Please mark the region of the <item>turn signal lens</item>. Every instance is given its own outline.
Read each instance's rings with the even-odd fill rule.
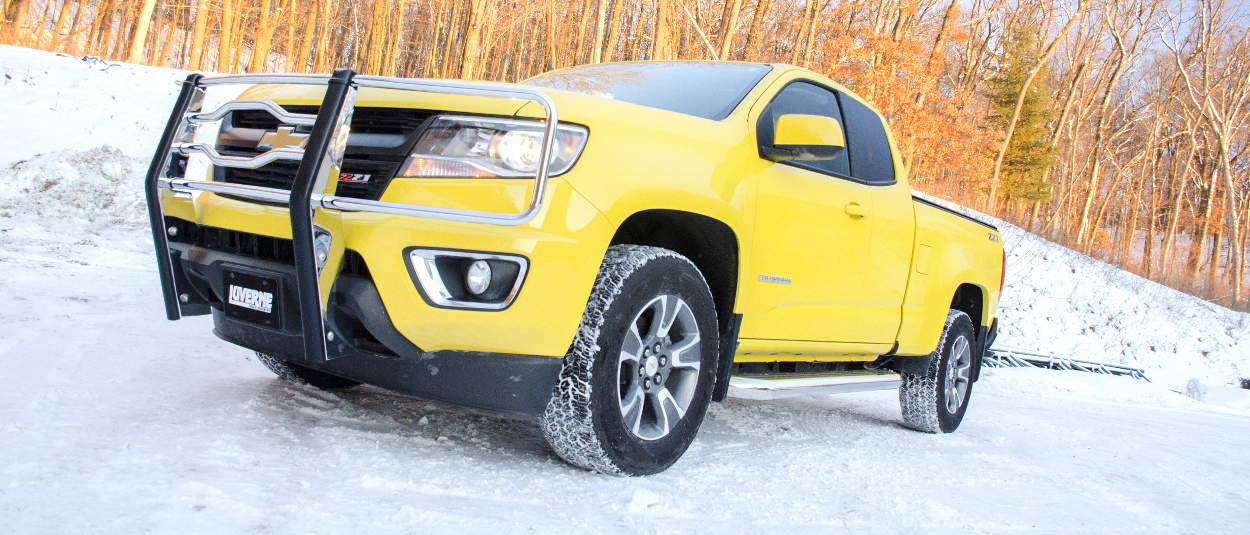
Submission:
[[[398,176],[407,178],[424,177],[474,178],[532,178],[536,174],[542,152],[543,136],[545,124],[541,122],[456,116],[444,116],[439,118],[422,134],[403,170]],[[568,171],[580,155],[586,143],[588,132],[584,127],[569,125],[558,125],[550,150],[547,175],[556,176]]]

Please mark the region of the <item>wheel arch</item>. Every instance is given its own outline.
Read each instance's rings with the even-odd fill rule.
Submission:
[[[718,325],[722,333],[729,328],[736,300],[740,259],[740,242],[732,227],[719,219],[692,212],[667,209],[648,209],[631,214],[616,230],[609,245],[627,244],[660,247],[671,250],[688,258],[703,275],[711,291],[716,308]]]
[[[958,310],[966,313],[972,321],[977,333],[986,324],[985,309],[985,304],[988,300],[988,293],[986,289],[978,285],[964,282],[957,287],[952,298],[950,309]]]

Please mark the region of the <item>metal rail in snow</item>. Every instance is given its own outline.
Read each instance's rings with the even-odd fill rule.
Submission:
[[[989,367],[1032,367],[1048,369],[1081,371],[1086,372],[1131,377],[1149,382],[1142,369],[1120,365],[1060,357],[1053,355],[1006,347],[992,348],[987,351],[983,360],[983,365]]]

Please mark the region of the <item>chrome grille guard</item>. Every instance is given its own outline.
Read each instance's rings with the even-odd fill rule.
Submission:
[[[189,75],[183,85],[145,178],[145,193],[168,320],[207,313],[203,304],[188,303],[188,296],[194,294],[175,264],[180,259],[170,249],[161,197],[162,188],[177,193],[214,192],[267,202],[286,203],[290,214],[305,358],[313,363],[345,355],[348,350],[326,319],[327,296],[337,274],[337,264],[325,263],[330,269],[320,269],[314,242],[316,234],[330,234],[332,246],[325,260],[342,259],[343,241],[336,216],[343,212],[372,212],[480,224],[514,226],[525,224],[534,218],[543,206],[552,145],[558,124],[556,105],[547,95],[536,89],[497,86],[479,83],[358,76],[350,69],[338,69],[332,76],[276,74],[221,76]],[[528,207],[515,214],[454,209],[340,197],[335,195],[337,181],[328,179],[337,174],[344,154],[358,87],[403,90],[537,102],[546,114],[541,154]],[[275,147],[252,158],[219,154],[211,144],[193,142],[197,125],[222,120],[231,110],[262,110],[286,125],[313,126],[304,146]],[[274,102],[263,100],[235,100],[207,113],[202,110],[206,89],[214,85],[277,84],[326,85],[327,90],[317,115],[290,113]],[[281,159],[300,161],[291,190],[285,190],[183,177],[187,156],[202,155],[215,166],[253,169]]]

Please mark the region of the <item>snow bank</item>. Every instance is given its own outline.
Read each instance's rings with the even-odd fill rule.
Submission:
[[[26,214],[68,223],[87,224],[94,226],[141,223],[147,219],[142,187],[147,159],[128,156],[112,146],[105,145],[85,151],[67,150],[37,155],[0,170],[0,216],[7,217]]]
[[[1001,220],[925,195],[920,196],[994,224],[1000,228],[1007,253],[1007,274],[999,311],[1001,331],[996,346],[1031,350],[1074,358],[1122,364],[1146,369],[1149,378],[1179,392],[1190,378],[1214,386],[1233,385],[1236,378],[1250,376],[1250,314],[1235,312],[1136,275],[1054,243]]]
[[[178,70],[113,63],[90,57],[80,58],[23,48],[0,45],[0,131],[0,169],[33,156],[69,149],[84,151],[108,144],[131,156],[151,156],[186,73]]]

